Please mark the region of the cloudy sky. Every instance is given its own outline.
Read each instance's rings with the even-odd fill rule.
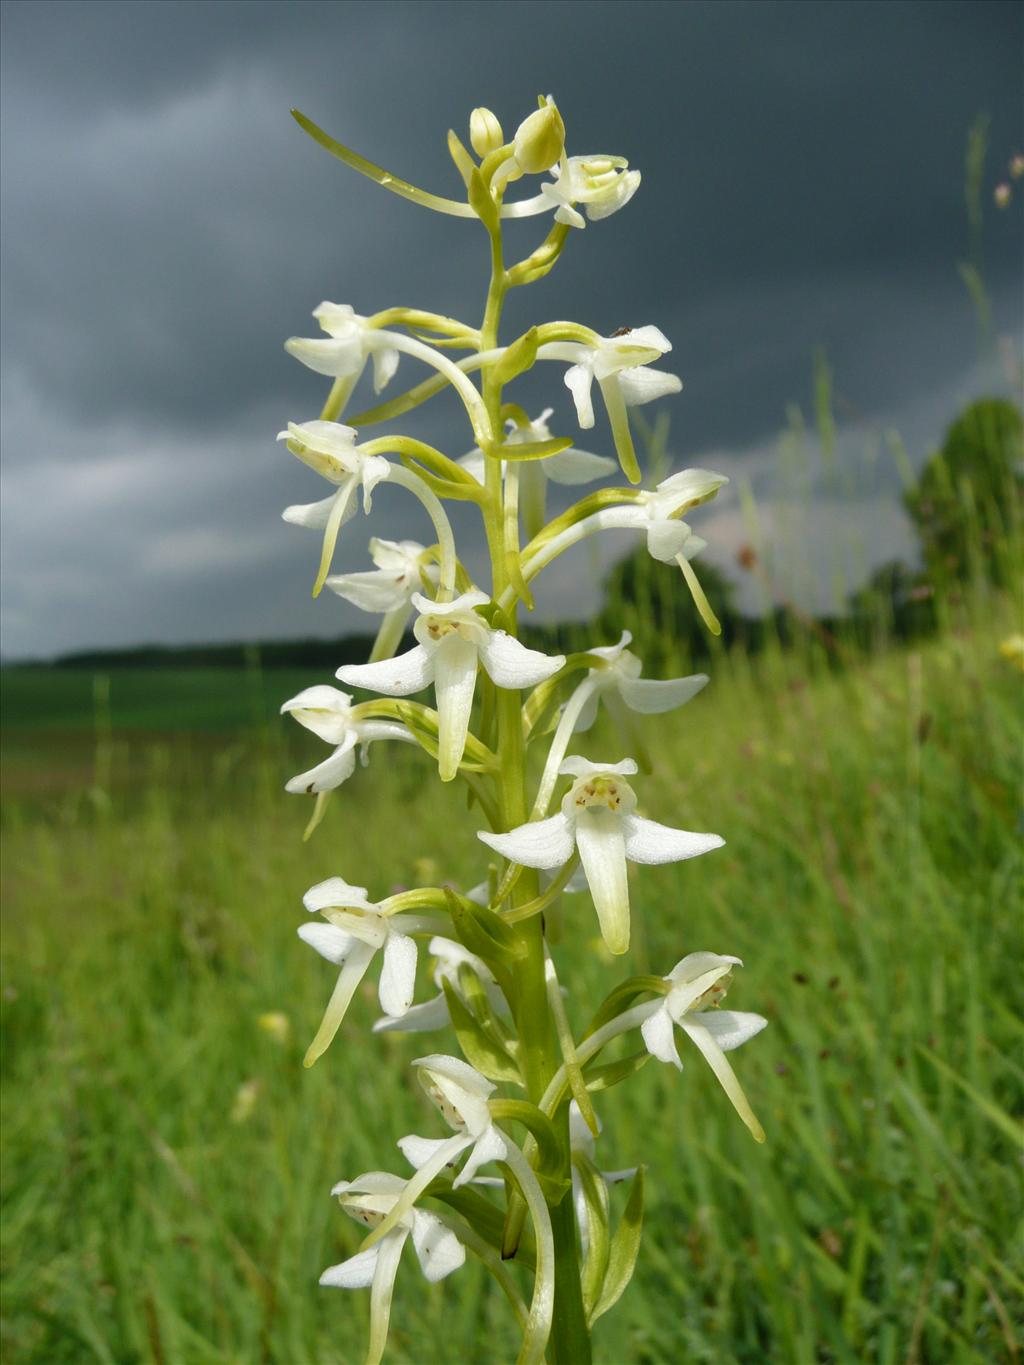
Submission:
[[[254,3],[7,1],[3,8],[3,654],[35,657],[95,645],[336,634],[367,621],[334,597],[310,601],[316,538],[279,520],[280,507],[324,491],[272,438],[285,422],[316,416],[325,385],[281,350],[288,334],[313,334],[309,312],[325,297],[370,312],[398,302],[478,319],[487,277],[480,228],[425,212],[388,194],[326,157],[287,116],[292,105],[394,173],[449,195],[459,187],[444,141],[483,102],[512,130],[541,92],[554,92],[566,119],[570,152],[614,151],[643,170],[643,186],[625,211],[578,234],[549,281],[515,295],[508,326],[570,316],[604,331],[656,322],[675,342],[671,361],[686,387],[671,404],[674,459],[724,469],[733,484],[699,526],[725,564],[746,534],[737,487],[749,481],[783,578],[808,602],[908,545],[886,433],[897,429],[918,465],[964,399],[1008,384],[997,356],[981,354],[957,264],[967,254],[963,163],[968,128],[982,110],[991,114],[984,262],[999,334],[1020,338],[1020,199],[1003,214],[991,209],[991,189],[1020,141],[1022,6],[1004,2],[655,3],[579,0],[574,3]],[[835,478],[781,435],[791,403],[812,414],[812,356],[820,346],[833,369],[843,423]],[[367,535],[429,534],[403,497],[383,491],[370,520],[347,528],[335,568],[364,568]],[[583,615],[597,601],[595,563],[583,553],[553,580],[541,606],[548,615]],[[444,397],[403,420],[403,428],[459,455],[469,446],[456,405]],[[560,367],[548,366],[528,401],[555,406],[557,431],[576,430]],[[607,453],[611,440],[601,418],[585,446]],[[534,219],[515,235],[524,252],[543,227]]]

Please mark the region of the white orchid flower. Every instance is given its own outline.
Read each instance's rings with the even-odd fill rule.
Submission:
[[[624,631],[617,645],[591,648],[587,652],[602,660],[602,665],[591,669],[566,702],[550,746],[532,814],[534,818],[546,813],[562,762],[573,734],[588,730],[596,719],[599,702],[604,701],[624,738],[637,744],[638,738],[627,713],[660,714],[676,709],[692,699],[710,681],[705,673],[675,679],[659,680],[641,678],[643,662],[627,648],[632,639],[630,631]]]
[[[295,794],[319,794],[335,789],[347,780],[355,770],[357,749],[360,745],[363,765],[368,762],[367,751],[372,742],[384,739],[415,743],[415,739],[405,726],[397,722],[375,719],[355,719],[352,715],[352,699],[348,694],[328,685],[314,685],[281,704],[280,713],[289,715],[326,742],[336,746],[330,756],[315,767],[292,778],[286,784],[286,791]]]
[[[548,656],[527,648],[505,631],[492,629],[475,609],[490,602],[489,596],[474,589],[447,603],[435,602],[417,593],[410,599],[420,614],[413,628],[418,644],[411,650],[392,659],[364,665],[347,665],[337,669],[337,677],[343,682],[393,696],[408,696],[434,684],[439,724],[439,769],[442,782],[455,778],[465,749],[478,669],[481,664],[497,687],[519,689],[535,685],[557,672],[565,663],[564,656]]]
[[[628,507],[615,510],[633,513],[633,524],[646,533],[648,551],[654,559],[667,563],[677,561],[681,555],[688,560],[705,548],[707,542],[696,536],[682,517],[689,510],[711,499],[728,481],[726,476],[702,469],[687,469],[675,473],[659,483],[654,491],[641,493],[637,501]]]
[[[490,437],[490,422],[482,399],[464,371],[438,349],[404,333],[372,326],[368,319],[355,313],[351,306],[324,301],[312,313],[328,336],[320,338],[289,338],[285,344],[286,351],[315,372],[336,379],[332,397],[338,413],[342,410],[369,358],[373,359],[375,391],[379,393],[392,378],[397,368],[400,353],[405,353],[429,365],[447,378],[459,394],[469,413],[475,434],[485,443]]]
[[[454,1233],[435,1214],[413,1207],[403,1214],[393,1228],[376,1244],[325,1270],[318,1281],[322,1286],[354,1289],[371,1287],[371,1323],[366,1365],[379,1365],[385,1349],[395,1280],[402,1251],[410,1235],[421,1269],[429,1282],[438,1282],[463,1265],[466,1257],[465,1249]],[[339,1181],[331,1190],[350,1217],[370,1228],[378,1226],[393,1209],[404,1193],[409,1182],[387,1172],[369,1172],[351,1181]]]
[[[674,1028],[679,1027],[691,1040],[705,1058],[738,1114],[758,1141],[764,1141],[764,1134],[725,1055],[757,1035],[767,1024],[767,1020],[758,1014],[716,1009],[729,988],[733,967],[742,965],[740,958],[698,951],[685,956],[667,976],[671,988],[640,1026],[646,1048],[656,1059],[682,1069],[674,1037]]]
[[[440,936],[436,936],[429,941],[428,949],[433,959],[431,974],[439,993],[430,1000],[414,1005],[399,1017],[382,1017],[373,1025],[374,1032],[390,1031],[413,1032],[433,1031],[448,1026],[451,1021],[444,989],[446,981],[461,999],[463,995],[460,980],[460,969],[468,967],[480,981],[491,1009],[499,1014],[508,1015],[508,1006],[493,975],[482,959],[465,949],[461,944]]]
[[[708,545],[681,519],[687,511],[711,499],[728,480],[726,476],[702,469],[687,469],[675,473],[659,483],[655,490],[641,490],[633,494],[631,501],[618,506],[602,508],[543,542],[523,563],[523,572],[528,581],[555,558],[577,543],[598,532],[615,529],[639,530],[645,534],[648,552],[660,562],[679,564],[699,611],[711,631],[717,635],[721,629],[689,561]]]
[[[676,375],[650,368],[651,364],[672,349],[671,343],[657,327],[649,325],[623,331],[611,337],[596,337],[593,342],[561,341],[544,343],[538,351],[539,358],[570,361],[564,382],[573,395],[580,427],[588,430],[595,424],[591,387],[596,380],[602,392],[621,466],[632,482],[639,482],[640,475],[628,422],[627,407],[641,405],[681,390],[682,382]]]
[[[578,228],[584,228],[587,222],[574,205],[582,204],[588,220],[594,221],[608,217],[626,205],[639,187],[642,175],[638,170],[629,171],[627,159],[602,154],[570,157],[563,154],[554,183],[542,185],[540,195],[548,204],[554,206],[556,221]]]
[[[616,462],[606,457],[571,447],[547,458],[520,462],[516,465],[519,484],[519,505],[522,510],[526,535],[530,539],[542,529],[545,518],[547,481],[566,486],[579,486],[610,475],[617,467]],[[506,444],[511,445],[543,442],[552,439],[548,423],[554,409],[547,408],[536,418],[523,426],[509,419]],[[485,483],[486,457],[477,446],[458,461],[480,484]],[[508,462],[502,461],[503,473]]]
[[[630,931],[627,860],[648,864],[675,862],[700,855],[723,845],[724,840],[716,834],[696,833],[668,827],[635,815],[636,795],[623,778],[637,773],[637,765],[631,758],[616,764],[598,764],[581,757],[570,757],[561,764],[559,771],[576,779],[562,802],[561,811],[548,819],[531,821],[503,834],[478,831],[478,838],[507,859],[531,868],[550,869],[564,866],[577,850],[584,870],[608,951],[618,955],[628,950]]]
[[[285,440],[290,451],[316,472],[338,487],[328,498],[311,504],[288,506],[282,514],[284,521],[324,532],[321,562],[313,592],[317,596],[325,581],[341,526],[354,515],[357,491],[362,487],[364,512],[371,510],[373,488],[392,474],[392,466],[384,457],[365,454],[356,446],[356,429],[334,422],[312,421],[299,424],[290,422],[286,431],[279,433],[277,440]]]
[[[424,546],[412,540],[394,541],[372,537],[368,549],[377,569],[356,573],[331,575],[324,580],[326,587],[361,610],[384,615],[371,656],[371,662],[391,656],[400,642],[412,609],[411,600],[414,593],[432,585],[436,587],[439,576],[436,564],[423,564]]]
[[[488,1100],[496,1087],[465,1061],[446,1055],[431,1055],[413,1061],[421,1084],[455,1134],[448,1139],[432,1140],[408,1134],[397,1145],[417,1171],[389,1215],[389,1224],[407,1213],[421,1193],[444,1170],[468,1151],[468,1159],[452,1182],[454,1189],[473,1179],[480,1166],[493,1160],[505,1163],[519,1187],[532,1218],[536,1240],[536,1270],[521,1359],[540,1362],[549,1333],[554,1303],[554,1244],[548,1208],[535,1173],[520,1148],[493,1123]]]
[[[356,384],[369,358],[373,360],[373,390],[379,395],[393,377],[399,364],[399,352],[381,330],[367,325],[367,319],[357,314],[351,306],[324,301],[313,312],[313,316],[327,335],[322,338],[289,338],[285,343],[286,351],[315,372],[328,377],[350,379],[349,391]]]
[[[452,1183],[455,1188],[473,1179],[479,1167],[487,1162],[505,1160],[511,1145],[492,1120],[487,1098],[495,1091],[496,1086],[463,1060],[446,1055],[434,1054],[415,1060],[412,1064],[417,1070],[420,1083],[456,1135],[451,1138],[436,1140],[410,1135],[399,1140],[398,1147],[418,1172],[421,1180],[433,1179],[444,1167],[453,1164],[465,1151],[470,1152],[467,1161]]]
[[[585,1257],[590,1241],[590,1221],[589,1210],[582,1181],[577,1169],[578,1164],[587,1164],[604,1184],[609,1186],[631,1179],[636,1173],[636,1168],[605,1172],[598,1169],[595,1161],[596,1141],[575,1100],[571,1100],[569,1107],[569,1126],[570,1148],[573,1159],[572,1178],[573,1198],[582,1251]],[[598,1119],[598,1133],[602,1126]]]
[[[339,877],[332,877],[311,888],[302,899],[309,914],[322,914],[327,922],[306,923],[298,928],[298,936],[323,957],[342,969],[317,1033],[306,1054],[304,1065],[311,1066],[330,1044],[342,1022],[353,997],[377,951],[384,951],[379,984],[379,1002],[385,1014],[395,1017],[403,1015],[413,1003],[418,952],[413,934],[434,933],[439,925],[435,918],[406,914],[388,914],[383,906],[368,901],[366,888],[351,886]]]

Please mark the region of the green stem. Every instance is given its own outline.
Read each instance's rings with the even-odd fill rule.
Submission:
[[[547,996],[543,918],[536,914],[511,925],[525,951],[516,973],[516,999],[512,1002],[520,1039],[520,1052],[528,1098],[536,1104],[543,1097],[562,1061]],[[577,1238],[572,1199],[566,1196],[550,1208],[554,1245],[555,1304],[548,1355],[551,1365],[591,1365],[591,1341],[583,1304]],[[496,704],[498,770],[498,810],[501,829],[507,830],[527,821],[529,808],[526,786],[526,756],[519,691],[498,689]],[[519,556],[518,529],[506,525],[501,461],[487,457],[484,517],[492,568],[492,594],[496,601],[509,589],[512,576],[511,556]],[[482,350],[495,349],[503,302],[510,283],[503,261],[500,225],[491,234],[491,277],[480,341]],[[482,391],[492,431],[501,432],[502,386],[485,370]],[[511,898],[514,910],[539,897],[538,874],[526,868],[518,879]],[[555,1120],[566,1183],[572,1179],[567,1107]],[[515,634],[514,611],[508,627]]]

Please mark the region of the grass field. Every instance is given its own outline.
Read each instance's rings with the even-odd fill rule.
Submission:
[[[648,1165],[647,1228],[634,1285],[596,1332],[598,1361],[958,1365],[1019,1360],[1023,1341],[1019,1116],[1022,1106],[1020,971],[1019,675],[997,651],[1014,618],[992,602],[939,640],[835,669],[813,650],[722,658],[707,692],[657,731],[663,763],[641,791],[646,814],[727,837],[721,854],[638,876],[632,970],[665,972],[686,951],[707,948],[743,957],[729,1004],[768,1015],[771,1028],[736,1056],[737,1069],[769,1135],[755,1146],[694,1053],[681,1077],[653,1061],[625,1086],[598,1097],[601,1166]],[[332,970],[295,939],[304,889],[335,872],[380,894],[417,879],[479,880],[485,865],[460,793],[430,783],[417,753],[384,751],[339,794],[310,844],[300,842],[307,804],[280,791],[283,778],[323,753],[311,736],[283,735],[268,716],[298,686],[323,679],[193,672],[113,677],[109,690],[78,674],[6,675],[4,1013],[4,1361],[59,1365],[85,1361],[171,1365],[340,1365],[361,1359],[367,1296],[317,1288],[319,1270],[355,1250],[360,1233],[327,1196],[332,1182],[378,1166],[403,1170],[396,1137],[440,1132],[403,1064],[447,1041],[368,1035],[376,1004],[368,987],[331,1052],[308,1073],[300,1062],[333,981]],[[470,1265],[438,1287],[402,1266],[389,1359],[426,1365],[512,1359],[515,1338],[503,1300],[481,1270]],[[566,907],[586,920],[562,969],[574,1024],[624,972],[601,955],[592,914],[579,897]],[[617,740],[599,731],[583,752],[617,758]],[[260,1028],[267,1011],[287,1016],[287,1038]]]

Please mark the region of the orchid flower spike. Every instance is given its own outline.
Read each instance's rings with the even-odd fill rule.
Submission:
[[[373,1025],[374,1032],[390,1031],[411,1032],[432,1031],[448,1026],[451,1021],[443,984],[447,982],[460,998],[465,998],[460,979],[461,970],[468,968],[479,979],[491,1008],[498,1014],[508,1015],[508,1006],[493,975],[482,959],[465,949],[461,944],[440,936],[436,936],[429,941],[428,949],[433,959],[431,974],[439,993],[432,999],[410,1007],[402,1016],[384,1016]]]
[[[523,515],[525,533],[530,539],[542,529],[545,518],[547,481],[567,486],[579,486],[610,475],[618,466],[609,458],[574,448],[569,448],[547,458],[518,462],[519,505]],[[538,443],[553,439],[548,424],[554,410],[548,407],[536,418],[524,424],[508,421],[507,445]],[[485,482],[486,457],[477,446],[458,461],[481,485]]]
[[[417,591],[436,587],[439,576],[437,565],[424,563],[425,547],[411,539],[399,542],[373,537],[369,543],[369,551],[377,569],[358,573],[331,575],[325,581],[325,586],[363,611],[383,614],[383,619],[370,661],[392,656],[400,641],[412,610],[412,597]]]
[[[723,846],[724,840],[716,834],[697,833],[671,828],[635,815],[636,795],[623,778],[637,773],[637,764],[630,758],[616,764],[597,764],[581,757],[570,757],[561,764],[559,771],[575,779],[557,815],[518,826],[507,833],[478,832],[478,838],[509,860],[531,868],[550,869],[564,866],[577,850],[589,886],[605,943],[612,954],[622,954],[628,950],[630,935],[629,902],[626,861],[656,864],[685,860]]]
[[[313,596],[319,595],[327,576],[340,528],[354,514],[357,489],[362,488],[364,512],[371,511],[372,493],[378,483],[389,478],[392,466],[383,457],[363,454],[355,443],[356,430],[338,423],[317,420],[300,424],[290,423],[277,439],[286,441],[289,450],[310,467],[337,486],[337,491],[327,498],[312,504],[288,506],[282,515],[286,522],[324,531],[321,562],[313,590]]]
[[[640,1026],[646,1049],[659,1060],[682,1069],[674,1038],[674,1026],[678,1026],[692,1041],[705,1058],[738,1114],[758,1142],[765,1141],[765,1134],[753,1112],[725,1054],[754,1038],[769,1022],[761,1015],[716,1009],[730,986],[733,967],[742,965],[740,958],[698,951],[685,956],[667,976],[671,988]]]
[[[368,901],[366,888],[351,886],[337,876],[311,887],[302,900],[308,913],[322,915],[327,923],[313,922],[299,926],[298,936],[323,957],[342,969],[317,1033],[306,1054],[304,1064],[310,1067],[331,1043],[376,952],[384,950],[379,985],[379,1002],[386,1015],[399,1017],[409,1009],[413,1002],[418,951],[413,934],[434,934],[440,923],[431,917],[406,914],[388,914],[384,906]]]
[[[605,402],[621,467],[628,478],[635,483],[640,482],[640,472],[629,428],[627,407],[640,405],[680,391],[683,383],[676,375],[650,368],[651,364],[672,349],[671,343],[657,327],[649,325],[623,331],[607,338],[598,336],[593,343],[562,341],[544,343],[538,353],[541,359],[568,360],[571,366],[565,375],[565,383],[573,395],[580,427],[588,430],[595,424],[591,386],[596,378]]]
[[[573,1160],[572,1179],[573,1198],[582,1251],[586,1255],[590,1239],[590,1211],[582,1180],[577,1168],[582,1165],[593,1173],[607,1186],[619,1183],[632,1178],[636,1173],[636,1168],[606,1172],[598,1170],[595,1161],[596,1140],[574,1099],[569,1104],[569,1128],[570,1148]],[[598,1119],[598,1133],[602,1127]]]
[[[319,794],[333,790],[346,781],[355,770],[357,746],[361,746],[362,763],[366,764],[369,745],[374,741],[387,739],[415,743],[414,737],[402,723],[375,719],[355,719],[352,715],[352,699],[348,694],[328,685],[317,685],[306,689],[283,703],[280,709],[282,714],[291,714],[299,723],[325,741],[336,746],[330,756],[313,768],[290,779],[285,790],[294,794]]]
[[[316,373],[346,381],[346,396],[354,387],[362,373],[368,359],[372,357],[374,390],[378,395],[393,378],[399,364],[399,352],[379,329],[368,325],[367,319],[357,314],[351,306],[324,301],[312,313],[326,336],[321,338],[289,338],[285,343],[286,351]]]
[[[562,153],[555,182],[542,185],[540,193],[543,199],[555,208],[555,220],[576,228],[585,228],[586,220],[595,221],[612,215],[627,204],[639,188],[642,174],[637,170],[629,171],[626,158],[600,154],[570,157]],[[577,203],[583,206],[587,218],[576,209]]]
[[[337,669],[337,677],[343,682],[393,696],[411,695],[434,683],[439,725],[439,771],[442,782],[454,779],[465,751],[478,667],[482,665],[496,686],[513,690],[532,686],[555,674],[565,663],[565,656],[548,656],[527,648],[505,631],[492,629],[476,609],[490,602],[488,595],[474,589],[447,603],[435,602],[417,593],[410,599],[420,614],[413,628],[418,644],[411,650],[392,659],[364,665],[348,665]]]
[[[454,1233],[434,1214],[412,1207],[402,1215],[394,1227],[376,1244],[325,1270],[318,1281],[323,1286],[350,1289],[371,1287],[371,1323],[366,1365],[378,1365],[384,1353],[388,1331],[394,1284],[403,1247],[410,1236],[421,1268],[428,1282],[440,1281],[465,1263],[465,1249]],[[382,1172],[368,1172],[349,1182],[339,1181],[331,1191],[348,1215],[368,1228],[378,1226],[397,1204],[409,1182],[393,1174]]]
[[[480,1166],[489,1161],[504,1161],[509,1153],[509,1142],[492,1121],[488,1101],[496,1086],[464,1061],[451,1056],[435,1054],[415,1060],[412,1064],[417,1070],[420,1084],[457,1136],[435,1140],[410,1135],[401,1139],[398,1145],[403,1154],[419,1172],[419,1181],[432,1179],[467,1150],[470,1154],[463,1168],[453,1181],[455,1189],[472,1179]]]

